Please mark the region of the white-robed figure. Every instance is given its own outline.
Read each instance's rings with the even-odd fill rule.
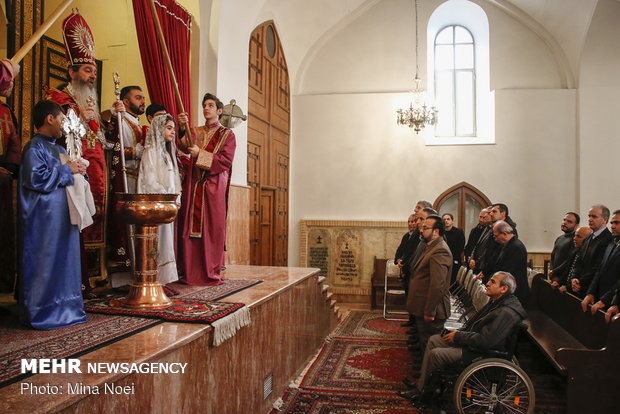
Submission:
[[[175,123],[171,115],[165,114],[154,117],[145,139],[145,147],[139,169],[137,188],[138,193],[181,194],[181,182],[176,157],[175,132]],[[174,228],[174,222],[158,225],[158,278],[160,283],[165,284],[178,280],[174,248],[175,233]]]

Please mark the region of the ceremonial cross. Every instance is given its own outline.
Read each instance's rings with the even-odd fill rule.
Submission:
[[[318,236],[317,239],[317,244],[322,244],[322,240],[321,236]]]
[[[79,160],[82,156],[82,146],[81,141],[86,133],[86,130],[80,119],[72,108],[70,108],[62,122],[62,129],[66,138],[66,146],[70,161],[74,161]]]
[[[349,246],[347,241],[345,244],[345,250],[349,250]]]

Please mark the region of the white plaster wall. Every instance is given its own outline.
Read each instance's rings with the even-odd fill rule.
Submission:
[[[590,205],[597,203],[603,203],[613,210],[620,208],[620,194],[614,180],[620,176],[620,166],[617,149],[620,141],[620,84],[618,80],[620,75],[620,24],[620,3],[616,0],[600,0],[594,14],[582,56],[579,96],[580,133],[580,201],[581,211],[585,212]]]
[[[322,47],[316,51],[314,59],[307,63],[307,68],[300,68],[301,75],[299,94],[310,94],[388,92],[404,92],[412,89],[415,70],[415,31],[413,2],[409,0],[383,0],[375,4],[352,21],[343,20],[340,27],[327,39],[322,39]],[[491,89],[516,88],[559,88],[560,84],[556,66],[548,48],[540,38],[521,23],[494,6],[481,2],[480,4],[488,15],[490,32]],[[419,67],[422,78],[427,80],[426,71],[426,23],[433,10],[442,2],[422,2],[419,6]]]
[[[300,94],[294,97],[292,140],[289,264],[298,265],[299,219],[354,219],[405,220],[415,201],[422,198],[433,200],[444,190],[461,181],[467,181],[481,190],[492,200],[508,204],[522,239],[530,251],[549,251],[559,231],[559,223],[565,211],[576,208],[576,170],[570,165],[576,158],[575,90],[561,90],[556,63],[544,41],[521,23],[489,3],[479,2],[490,19],[491,83],[496,92],[496,145],[426,147],[422,137],[396,125],[394,112],[406,99],[406,94],[397,93],[411,88],[410,80],[415,68],[413,4],[406,0],[384,0],[376,4],[354,20],[342,25],[315,53],[315,57],[302,72]],[[424,23],[434,8],[434,3],[427,2],[420,4],[420,56],[426,57]],[[421,61],[420,67],[423,78],[426,65]]]
[[[459,182],[466,181],[480,189],[492,200],[503,202],[509,205],[521,237],[530,251],[548,251],[559,231],[559,222],[564,212],[574,207],[574,169],[564,161],[575,156],[571,146],[575,132],[574,123],[565,121],[574,117],[575,91],[559,90],[503,90],[496,93],[497,119],[497,145],[426,147],[421,137],[406,128],[399,127],[392,121],[400,94],[350,94],[295,96],[294,101],[298,115],[293,131],[294,172],[291,177],[291,213],[289,265],[298,265],[299,221],[303,219],[348,219],[405,220],[419,198],[434,200],[442,191]],[[560,142],[568,143],[566,151],[557,151]]]
[[[220,14],[212,18],[216,18],[218,23],[218,31],[209,35],[217,44],[216,51],[217,57],[216,94],[226,105],[232,99],[236,100],[246,114],[248,106],[248,63],[250,34],[257,25],[261,23],[257,21],[257,16],[265,0],[219,0],[215,2],[211,12]],[[232,184],[247,185],[247,122],[244,122],[234,129],[237,147],[233,167]]]

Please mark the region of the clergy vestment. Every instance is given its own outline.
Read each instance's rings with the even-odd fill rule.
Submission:
[[[5,103],[0,103],[0,167],[7,171],[0,172],[0,227],[3,231],[3,235],[0,239],[0,292],[12,292],[14,285],[14,276],[16,272],[15,223],[13,205],[13,179],[17,177],[21,158],[21,137],[18,133],[15,119],[9,107]],[[0,71],[0,90],[6,89],[10,83],[12,77],[4,65],[0,63],[0,69],[4,68],[4,71]]]
[[[236,142],[234,133],[217,122],[207,126],[194,128],[195,143],[200,149],[200,153],[185,169],[180,219],[179,268],[182,280],[191,285],[205,285],[221,283],[222,278],[220,274],[225,262],[224,256],[226,227],[227,201]]]
[[[53,138],[38,134],[28,144],[24,150],[20,176],[19,210],[21,265],[21,274],[19,288],[20,319],[23,323],[38,329],[52,329],[86,322],[81,291],[81,280],[79,234],[78,227],[71,224],[65,187],[72,185],[75,179],[69,166],[61,164],[60,155],[67,153]]]
[[[81,240],[84,249],[96,250],[96,254],[85,254],[87,263],[83,263],[82,270],[82,282],[86,291],[90,292],[90,279],[88,273],[89,269],[96,267],[95,263],[103,256],[97,253],[105,247],[105,227],[107,214],[106,210],[108,193],[107,172],[104,149],[105,139],[98,123],[95,119],[84,123],[87,131],[86,135],[82,142],[82,157],[88,161],[87,174],[97,213],[93,217],[93,224],[81,231]],[[53,101],[59,104],[65,113],[71,108],[80,116],[80,108],[72,94],[70,84],[64,90],[48,89],[45,98]]]

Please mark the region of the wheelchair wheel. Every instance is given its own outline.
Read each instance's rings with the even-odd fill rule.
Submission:
[[[534,386],[526,373],[519,367],[509,361],[496,358],[491,358],[478,361],[465,368],[456,381],[454,387],[454,400],[456,409],[460,413],[494,413],[529,414],[534,412],[535,400]]]

